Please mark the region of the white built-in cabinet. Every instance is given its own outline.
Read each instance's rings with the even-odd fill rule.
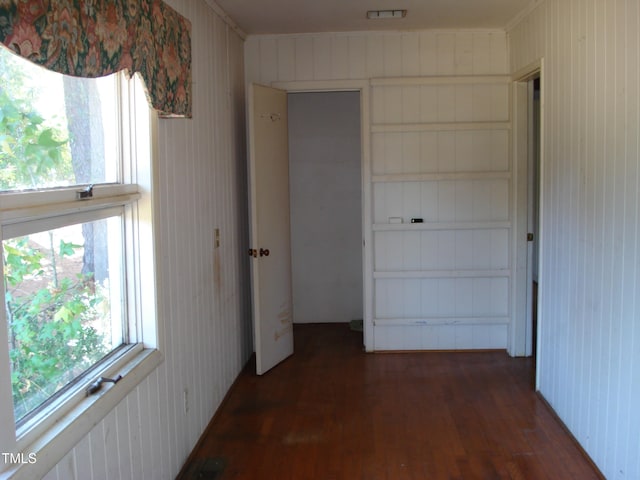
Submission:
[[[509,77],[500,75],[412,77],[370,79],[371,119],[370,123],[373,261],[373,350],[472,349],[507,348],[511,315],[510,302],[512,276],[510,247],[511,229],[510,196],[511,191]],[[421,219],[423,223],[412,223],[412,219]]]

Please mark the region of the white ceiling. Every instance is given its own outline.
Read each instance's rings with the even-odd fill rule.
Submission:
[[[459,29],[502,29],[530,4],[532,0],[214,0],[246,34],[278,34],[312,32],[329,32],[371,30]],[[406,18],[398,19],[366,20],[366,10],[384,10],[387,9],[408,9]]]

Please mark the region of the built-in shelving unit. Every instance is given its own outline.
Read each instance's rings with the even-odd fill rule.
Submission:
[[[371,156],[374,306],[374,338],[385,340],[375,348],[453,349],[506,348],[510,316],[509,298],[511,273],[509,249],[511,228],[510,195],[512,176],[509,154],[510,129],[508,76],[483,76],[384,78],[371,80]]]

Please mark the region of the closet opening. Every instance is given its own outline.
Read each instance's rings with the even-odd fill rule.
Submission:
[[[293,314],[293,324],[314,323],[348,323],[352,330],[362,331],[363,307],[363,245],[361,121],[360,91],[329,91],[325,92],[288,92],[289,170]]]

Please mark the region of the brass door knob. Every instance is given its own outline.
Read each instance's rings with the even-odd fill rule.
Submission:
[[[264,256],[269,256],[270,252],[269,249],[265,249],[261,248],[259,253],[261,257]]]

